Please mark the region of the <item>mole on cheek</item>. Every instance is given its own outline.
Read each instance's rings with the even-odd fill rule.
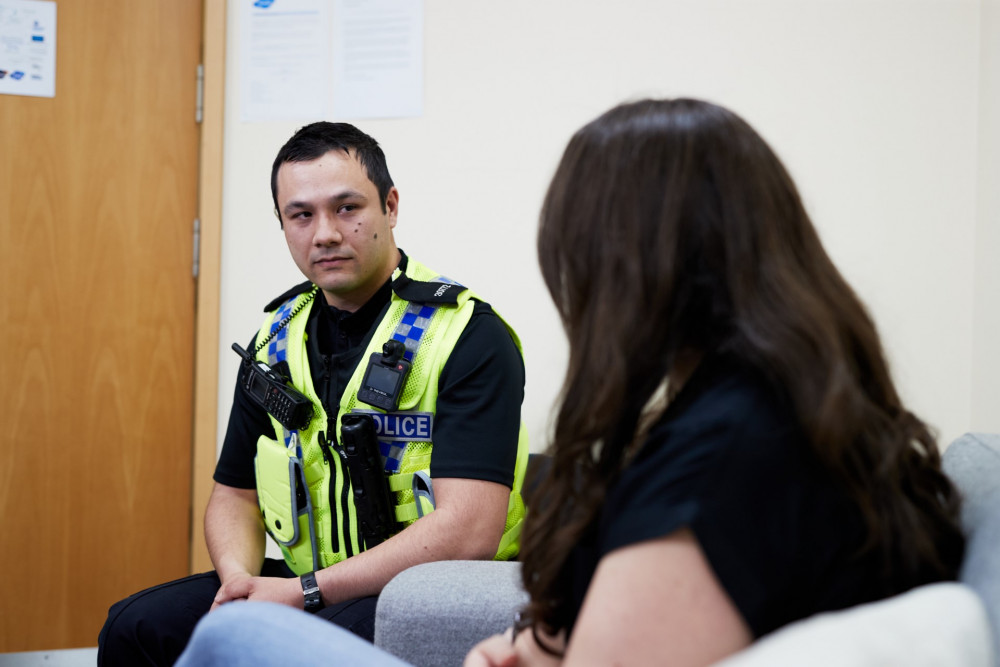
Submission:
[[[374,235],[374,239],[377,239],[378,238],[378,234],[376,232]]]

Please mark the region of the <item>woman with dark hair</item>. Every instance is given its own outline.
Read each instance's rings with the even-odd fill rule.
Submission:
[[[579,130],[569,143],[545,198],[537,241],[542,272],[569,339],[569,362],[555,421],[551,471],[529,502],[522,544],[523,580],[531,600],[518,625],[529,630],[484,641],[467,657],[467,665],[602,664],[707,664],[737,651],[763,635],[800,618],[894,595],[924,583],[955,578],[964,550],[957,493],[941,470],[937,446],[927,427],[903,406],[893,385],[872,319],[827,256],[783,165],[759,135],[737,115],[704,101],[644,100],[614,108]],[[365,653],[374,665],[381,654]]]
[[[533,632],[519,646],[598,663],[702,664],[722,657],[792,620],[889,596],[927,582],[955,578],[963,553],[958,494],[941,471],[938,448],[927,427],[903,406],[893,385],[873,322],[824,251],[787,170],[759,135],[734,113],[704,101],[644,100],[612,109],[577,132],[567,148],[544,201],[538,239],[540,267],[569,339],[569,362],[555,423],[552,472],[529,505],[522,546],[524,586],[532,597],[525,616]],[[499,644],[481,646],[484,656]]]

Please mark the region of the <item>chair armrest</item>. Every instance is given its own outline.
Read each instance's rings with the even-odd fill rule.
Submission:
[[[966,433],[947,448],[942,457],[943,468],[963,496],[962,519],[967,538],[965,556],[959,578],[981,597],[991,618],[998,666],[1000,663],[1000,557],[1000,497],[1000,435],[988,433]]]
[[[514,613],[527,603],[528,597],[521,587],[519,563],[486,561],[440,561],[411,567],[393,578],[380,594],[376,612],[375,645],[418,667],[460,665],[469,649],[484,638],[503,631],[511,625]]]

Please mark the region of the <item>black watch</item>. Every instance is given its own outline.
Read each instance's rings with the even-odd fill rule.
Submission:
[[[304,607],[306,612],[314,613],[324,608],[321,594],[316,579],[315,572],[311,572],[301,575],[300,580],[302,586],[304,599]]]

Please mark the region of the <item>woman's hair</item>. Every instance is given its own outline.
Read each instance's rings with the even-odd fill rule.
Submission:
[[[863,514],[869,533],[863,551],[879,554],[884,581],[904,584],[930,572],[953,578],[962,555],[960,545],[942,554],[941,545],[959,545],[958,494],[941,471],[938,449],[926,425],[904,408],[893,385],[873,321],[824,250],[788,173],[772,150],[746,122],[726,109],[697,99],[642,100],[613,108],[579,130],[569,143],[547,193],[540,216],[538,251],[542,272],[569,339],[569,360],[554,423],[551,471],[529,502],[522,547],[524,584],[532,599],[527,612],[537,625],[551,631],[567,627],[574,615],[567,555],[594,522],[605,494],[639,439],[643,413],[683,352],[727,351],[761,370],[790,397],[811,450],[842,484]]]

